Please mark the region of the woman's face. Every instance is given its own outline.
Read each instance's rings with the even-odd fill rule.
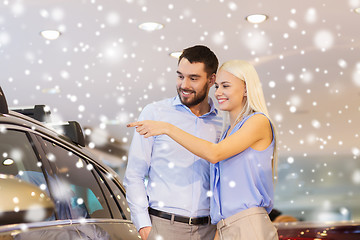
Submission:
[[[215,85],[216,90],[215,92],[215,96],[219,104],[219,108],[224,111],[235,111],[239,113],[242,110],[244,102],[244,98],[246,95],[246,89],[245,82],[239,78],[228,72],[224,70],[220,70],[217,75]]]

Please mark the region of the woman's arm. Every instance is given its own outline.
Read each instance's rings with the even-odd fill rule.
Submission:
[[[233,134],[227,137],[222,141],[216,144],[194,136],[167,122],[144,120],[146,121],[134,122],[127,125],[129,127],[136,127],[136,131],[145,137],[147,137],[165,134],[194,154],[212,163],[216,163],[235,155],[256,144],[261,144],[263,142],[266,147],[271,143],[272,137],[271,127],[270,126],[269,121],[263,114],[256,114],[248,119],[240,129]]]

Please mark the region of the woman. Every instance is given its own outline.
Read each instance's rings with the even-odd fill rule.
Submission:
[[[229,112],[230,124],[219,143],[215,144],[196,137],[166,122],[154,121],[144,121],[132,123],[127,126],[132,127],[136,126],[138,132],[146,137],[154,136],[163,134],[167,135],[193,153],[211,163],[211,184],[212,195],[210,212],[213,225],[217,224],[218,234],[221,239],[278,239],[277,233],[268,216],[273,206],[273,177],[276,172],[275,168],[277,160],[275,131],[268,114],[259,78],[253,66],[247,62],[240,60],[231,60],[223,64],[218,71],[215,87],[215,96],[218,101],[220,109]]]

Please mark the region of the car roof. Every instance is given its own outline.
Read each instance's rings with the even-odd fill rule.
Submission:
[[[38,121],[38,115],[35,111],[40,110],[42,114],[48,115],[51,113],[44,110],[45,105],[36,105],[31,109],[18,109],[13,111],[9,110],[5,96],[0,85],[0,130],[1,128],[1,124],[7,124],[17,126],[24,128],[29,129],[29,131],[40,133],[67,146],[68,147],[85,156],[91,160],[95,162],[102,168],[112,175],[114,179],[118,182],[121,187],[123,188],[120,180],[116,172],[110,167],[105,164],[100,160],[92,153],[85,148],[85,142],[83,134],[80,125],[76,122],[72,122],[77,124],[74,129],[70,129],[70,134],[71,136],[58,133],[54,128],[47,125],[47,123],[42,122]],[[77,134],[81,135],[79,139],[84,141],[78,141]],[[43,115],[40,119],[46,119]],[[27,116],[21,113],[29,114]]]
[[[117,178],[117,173],[111,168],[105,164],[104,164],[92,153],[86,149],[86,148],[72,142],[71,139],[59,133],[47,126],[43,123],[36,120],[32,118],[11,110],[6,114],[0,114],[0,125],[5,124],[17,126],[28,129],[31,131],[39,133],[46,136],[51,139],[55,140],[63,144],[81,154],[84,155],[93,161],[97,163],[97,164],[108,172],[112,174],[115,179],[120,183],[122,182]]]
[[[56,132],[55,129],[52,129],[43,123],[19,113],[10,110],[8,114],[0,114],[0,124],[3,123],[20,126],[25,128],[34,130],[35,132],[39,132],[47,136],[63,142],[65,141],[67,145],[71,143],[71,147],[75,147],[79,150],[81,149],[78,145],[74,143],[67,137]]]

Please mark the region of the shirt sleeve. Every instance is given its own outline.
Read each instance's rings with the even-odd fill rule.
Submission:
[[[128,161],[124,179],[124,186],[126,189],[126,197],[130,208],[131,214],[131,218],[134,224],[138,231],[142,228],[148,226],[152,226],[148,211],[148,200],[145,183],[144,182],[145,178],[148,174],[151,159],[152,147],[154,141],[154,137],[145,138],[139,134],[134,129],[134,133],[132,141],[129,152]],[[150,107],[146,106],[140,115],[138,120],[149,120],[153,119],[153,112]]]

